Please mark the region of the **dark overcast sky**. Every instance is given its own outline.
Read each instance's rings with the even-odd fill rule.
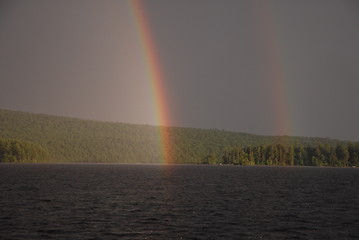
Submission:
[[[275,135],[280,134],[327,137],[359,141],[359,1],[355,0],[280,0],[276,1],[204,0],[151,0],[144,3],[164,75],[170,115],[172,120],[171,124],[177,126],[223,129],[250,133]],[[143,54],[139,44],[139,38],[128,1],[78,1],[14,0],[0,1],[0,108],[108,121],[150,124],[156,125],[151,87],[145,69]],[[287,128],[277,126],[283,123],[289,124]]]

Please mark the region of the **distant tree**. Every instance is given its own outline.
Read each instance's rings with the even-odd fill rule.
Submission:
[[[350,160],[350,166],[353,166],[358,167],[359,165],[359,154],[358,152],[354,152]]]
[[[246,165],[255,165],[255,163],[254,152],[252,151],[250,151],[248,159],[248,163],[247,161]]]
[[[213,164],[211,165],[215,164],[219,164],[219,163],[216,157],[212,155],[208,155],[202,159],[202,164]]]
[[[334,147],[332,147],[330,152],[329,161],[329,166],[337,166],[338,164],[338,160],[336,152],[336,148]]]
[[[278,143],[276,147],[278,156],[277,159],[278,165],[286,165],[286,150],[284,146],[285,145],[279,144]]]
[[[348,166],[349,162],[349,153],[348,148],[347,146],[343,144],[339,144],[336,149],[337,156],[339,161],[340,165],[345,167]]]
[[[294,165],[298,166],[302,166],[304,165],[304,161],[306,153],[304,147],[301,145],[300,145],[296,147],[295,148]]]
[[[359,142],[357,143],[350,143],[348,144],[349,158],[349,166],[359,166]]]
[[[287,155],[287,165],[293,166],[295,161],[294,156],[295,156],[294,147],[293,145],[290,145]]]

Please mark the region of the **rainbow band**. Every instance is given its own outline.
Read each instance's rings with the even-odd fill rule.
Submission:
[[[142,0],[129,0],[129,3],[139,37],[141,47],[148,77],[152,90],[155,105],[156,119],[159,125],[160,132],[162,159],[164,164],[172,163],[171,148],[171,143],[168,129],[166,126],[170,125],[170,120],[168,112],[167,100],[162,71],[156,48],[147,16],[143,4]],[[265,52],[268,78],[270,82],[274,109],[276,117],[276,132],[280,135],[290,135],[288,99],[285,90],[285,75],[278,45],[278,40],[276,37],[273,19],[269,5],[262,1],[254,1],[257,14],[257,21],[259,24],[259,32],[262,34],[261,39],[265,39],[263,43]]]
[[[275,122],[276,123],[275,130],[278,135],[290,135],[291,133],[289,107],[289,99],[287,95],[285,72],[282,53],[279,47],[278,36],[276,33],[276,26],[272,9],[270,3],[266,1],[254,1],[257,16],[256,17],[259,29],[258,30],[261,35],[259,39],[263,39],[263,43],[265,58],[265,62],[267,75],[270,85],[270,92],[271,90],[273,108],[276,117]]]
[[[167,126],[171,125],[170,124],[169,114],[167,114],[167,99],[164,85],[163,72],[162,74],[159,58],[157,54],[156,48],[151,31],[148,18],[144,9],[143,3],[138,0],[129,0],[131,10],[139,37],[144,59],[146,66],[146,70],[150,83],[155,105],[156,119],[159,125],[161,142],[162,162],[168,164],[172,162],[170,153],[171,147],[169,134]]]

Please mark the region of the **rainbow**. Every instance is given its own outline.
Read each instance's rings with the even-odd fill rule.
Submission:
[[[266,1],[253,1],[255,5],[255,20],[258,26],[259,39],[263,41],[261,47],[264,52],[266,69],[264,69],[267,74],[269,90],[272,97],[272,103],[275,119],[274,131],[279,135],[290,135],[290,126],[288,98],[286,95],[286,82],[282,56],[280,50],[274,22],[273,14],[269,5]],[[168,111],[169,109],[167,104],[168,100],[165,87],[163,73],[149,22],[144,6],[143,1],[139,0],[128,0],[135,25],[139,37],[141,50],[143,54],[143,58],[146,66],[146,71],[151,87],[152,95],[154,100],[156,120],[159,126],[160,136],[160,142],[162,157],[162,163],[168,164],[173,162],[172,147],[168,126],[170,126],[171,120]]]
[[[163,74],[156,47],[152,34],[148,19],[142,2],[138,0],[129,0],[130,7],[139,37],[141,48],[146,66],[146,71],[150,82],[155,108],[156,120],[159,126],[161,143],[160,143],[162,155],[162,163],[168,164],[172,163],[171,150],[171,143],[168,128],[171,122],[169,117],[167,104],[168,100],[165,89]]]
[[[262,39],[263,49],[265,57],[265,64],[268,68],[264,69],[267,74],[270,94],[272,97],[272,104],[275,116],[274,120],[275,124],[274,129],[277,134],[282,136],[291,134],[290,122],[289,99],[286,93],[288,92],[286,88],[285,70],[284,66],[283,57],[279,47],[278,35],[276,30],[276,26],[273,12],[270,5],[267,1],[254,1],[256,12],[255,17],[258,27],[258,31],[260,34],[259,38]]]

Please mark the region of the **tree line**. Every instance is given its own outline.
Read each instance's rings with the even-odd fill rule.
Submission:
[[[0,139],[0,163],[28,163],[41,162],[45,162],[49,161],[49,154],[47,150],[41,146],[30,142],[16,140],[8,139]]]
[[[212,155],[209,155],[202,159],[202,163],[207,164],[222,164],[245,165],[261,165],[284,166],[325,166],[348,167],[359,166],[359,142],[355,143],[345,143],[333,145],[325,144],[320,144],[316,146],[290,145],[279,144],[271,145],[261,145],[253,147],[239,147],[233,148],[223,151],[219,158]]]
[[[335,156],[340,159],[340,151],[329,150],[343,144],[352,153],[351,143],[327,138],[317,138],[282,136],[265,136],[214,129],[205,129],[155,126],[94,121],[71,118],[20,112],[0,109],[0,138],[7,142],[4,146],[0,158],[0,162],[37,162],[41,161],[52,162],[93,162],[116,163],[162,163],[161,140],[160,133],[165,132],[168,137],[170,149],[167,149],[171,156],[171,163],[180,164],[184,163],[193,164],[207,163],[216,164],[224,163],[229,164],[253,164],[274,165],[333,165],[337,160],[332,156],[333,161],[328,163],[328,152],[335,152]],[[300,161],[291,164],[291,148],[286,146],[293,146],[294,154],[301,146],[306,154],[303,158],[294,157]],[[317,147],[319,147],[320,154],[313,155],[311,148],[318,152]],[[278,148],[277,143],[287,143]],[[345,166],[346,164],[337,163],[338,166]],[[30,151],[28,157],[24,152]],[[43,153],[38,154],[34,157],[35,152]]]

